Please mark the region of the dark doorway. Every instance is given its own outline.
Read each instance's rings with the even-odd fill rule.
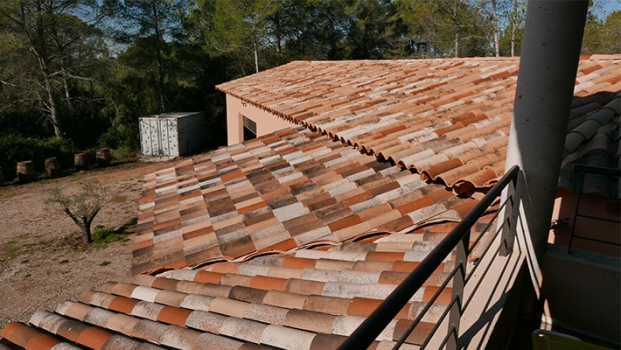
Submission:
[[[248,118],[244,116],[243,117],[243,140],[245,141],[249,140],[254,139],[257,137],[256,127],[256,123]]]

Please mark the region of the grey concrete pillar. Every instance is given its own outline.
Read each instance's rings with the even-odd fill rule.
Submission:
[[[588,0],[566,1],[532,1],[528,3],[511,130],[506,166],[506,170],[516,164],[520,167],[517,196],[521,206],[520,215],[526,231],[529,232],[536,255],[540,259],[545,250],[558,182],[560,164],[565,140],[570,109],[588,6]]]

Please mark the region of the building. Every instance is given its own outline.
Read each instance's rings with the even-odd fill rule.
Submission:
[[[518,58],[465,58],[459,59],[392,61],[296,62],[218,86],[229,102],[229,146],[183,161],[145,177],[137,234],[134,240],[133,279],[126,283],[109,282],[94,291],[86,291],[75,301],[61,302],[55,311],[38,311],[28,325],[13,322],[2,330],[0,348],[70,348],[75,345],[91,348],[180,348],[254,349],[259,348],[310,349],[336,348],[366,319],[480,200],[482,196],[504,174],[519,63]],[[576,148],[568,148],[564,158],[567,164],[591,153],[586,128],[618,132],[621,94],[621,56],[587,56],[580,59],[574,92],[573,125],[569,130],[584,136]],[[416,349],[424,342],[451,301],[453,284],[439,291],[456,264],[457,254],[450,254],[379,335],[372,346],[378,349],[392,348],[436,293],[439,297],[401,348]],[[474,347],[494,344],[510,298],[490,297],[501,304],[482,303],[478,313],[464,314],[460,331]],[[472,229],[470,241],[476,244],[467,266],[483,266],[478,254],[497,241],[478,236],[501,208],[496,202]],[[500,294],[510,295],[528,257],[520,252],[516,243],[514,254],[497,258],[510,265]],[[607,153],[619,139],[606,137]],[[602,110],[614,112],[610,118],[599,117]],[[492,321],[480,323],[484,315],[489,315]],[[297,124],[278,130],[287,123]]]

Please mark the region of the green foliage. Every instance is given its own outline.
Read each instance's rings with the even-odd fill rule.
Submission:
[[[582,54],[617,54],[621,53],[621,43],[619,39],[621,36],[621,11],[617,10],[612,12],[603,20],[597,17],[592,12],[587,16],[587,20],[582,47]]]
[[[105,248],[110,244],[116,242],[128,242],[129,238],[127,237],[128,233],[123,230],[123,228],[116,230],[112,228],[108,228],[98,225],[93,232],[93,240],[92,247],[97,248]]]
[[[495,36],[501,55],[519,54],[524,23],[525,0],[439,0],[435,1],[393,0],[103,0],[11,0],[0,2],[0,135],[21,135],[45,139],[53,134],[70,140],[76,148],[108,147],[129,155],[139,149],[139,117],[170,111],[205,111],[207,126],[207,150],[226,144],[225,95],[214,88],[217,84],[296,60],[327,60],[487,56],[495,54]],[[602,1],[593,1],[585,32],[583,53],[620,53],[619,43],[621,12],[616,10],[605,19],[600,15]],[[0,155],[8,154],[7,158],[0,158],[0,164],[10,176],[16,161],[32,157],[37,168],[42,169],[42,160],[50,154],[38,150],[41,146],[21,139],[19,148],[3,136],[0,140]]]
[[[440,0],[432,2],[423,1],[395,0],[403,21],[408,28],[407,35],[413,43],[411,47],[414,54],[418,57],[459,57],[486,56],[491,54],[491,44],[487,34],[491,19],[486,17],[474,6],[469,1],[455,0]],[[425,43],[426,50],[420,49],[419,43]]]
[[[99,30],[90,21],[95,21],[94,14],[97,10],[97,2],[86,0],[30,0],[28,1],[4,1],[0,7],[0,37],[5,38],[0,61],[3,63],[2,86],[8,87],[0,95],[0,105],[11,107],[17,106],[39,110],[38,116],[43,117],[45,127],[49,127],[57,137],[67,137],[65,125],[73,126],[75,121],[71,116],[82,116],[93,104],[93,91],[97,82],[91,78],[91,72],[97,70],[100,56],[105,52],[106,46]],[[74,131],[73,136],[82,135]],[[85,118],[77,118],[79,122]]]

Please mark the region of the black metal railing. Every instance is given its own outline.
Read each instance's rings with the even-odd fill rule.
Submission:
[[[468,257],[479,244],[501,212],[506,213],[502,218],[503,222],[493,235],[492,240],[502,231],[503,241],[496,253],[502,255],[511,254],[512,239],[515,229],[515,217],[513,207],[513,194],[519,169],[514,165],[472,210],[435,248],[419,265],[359,326],[338,349],[367,349],[377,337],[422,286],[425,282],[444,261],[447,256],[456,250],[456,256],[455,267],[396,344],[395,349],[401,346],[420,322],[448,284],[452,279],[452,299],[427,339],[421,345],[421,349],[425,347],[447,316],[449,317],[449,328],[441,346],[456,349],[459,336],[459,325],[462,312],[472,299],[464,302],[464,288],[480,264],[476,264],[467,274]],[[507,197],[503,202],[481,234],[470,244],[470,230],[495,202],[505,188],[509,189]],[[493,244],[488,244],[480,256],[485,255]],[[474,289],[478,288],[483,279],[479,279]]]
[[[582,214],[580,212],[580,204],[583,196],[595,197],[604,199],[620,201],[619,197],[596,194],[583,193],[583,187],[585,178],[587,173],[601,175],[605,177],[621,177],[621,169],[599,167],[576,164],[572,166],[574,172],[581,173],[581,177],[573,220],[572,229],[570,239],[568,246],[568,253],[571,253],[574,238],[576,238],[610,245],[621,246],[621,244],[609,240],[605,240],[587,236],[579,235],[575,233],[576,224],[579,217],[595,220],[610,222],[620,224],[621,220],[605,218],[605,217]],[[613,232],[616,235],[618,235],[618,230]],[[601,182],[606,182],[605,180]]]

